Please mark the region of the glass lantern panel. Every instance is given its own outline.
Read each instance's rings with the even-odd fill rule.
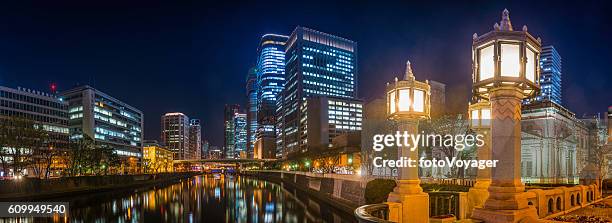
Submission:
[[[424,91],[415,89],[414,91],[414,95],[413,99],[414,101],[413,106],[413,110],[417,112],[424,112],[425,104],[425,98]]]
[[[481,112],[481,124],[484,126],[490,126],[491,120],[491,110],[489,109],[482,109]]]
[[[519,77],[520,69],[520,60],[519,51],[520,47],[516,44],[501,44],[501,55],[502,53],[501,62],[501,75],[509,77]]]
[[[403,112],[410,111],[410,107],[411,103],[410,96],[409,92],[410,92],[409,88],[405,88],[407,89],[399,89],[398,92],[399,99],[398,102],[398,110],[399,112]]]
[[[479,81],[491,78],[494,76],[494,72],[495,68],[494,63],[494,47],[495,46],[491,45],[480,50],[480,59],[479,57],[480,62],[479,73],[480,79],[476,81]]]
[[[396,95],[396,91],[391,91],[389,94],[388,98],[389,106],[389,110],[390,114],[395,113],[396,111],[396,99],[395,101]]]
[[[479,115],[478,110],[472,110],[471,113],[471,120],[472,126],[478,126],[479,119]]]
[[[532,82],[535,82],[536,63],[535,58],[535,52],[532,50],[528,48],[526,51],[527,52],[526,57],[527,61],[526,63],[526,67],[525,74],[527,79]]]

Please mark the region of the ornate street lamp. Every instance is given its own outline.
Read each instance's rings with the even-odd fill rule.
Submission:
[[[387,112],[389,119],[393,120],[408,119],[426,119],[430,118],[430,87],[427,80],[424,82],[416,81],[411,66],[410,61],[407,61],[406,67],[407,66],[404,80],[395,79],[394,83],[391,84],[387,83]]]
[[[522,30],[514,31],[509,18],[509,11],[504,9],[500,24],[495,24],[493,30],[481,36],[474,34],[473,39],[473,101],[478,102],[487,99],[491,104],[491,159],[498,160],[497,165],[491,172],[491,183],[488,189],[489,195],[482,208],[475,208],[472,218],[482,220],[486,222],[516,222],[533,220],[537,219],[536,209],[528,205],[525,187],[521,180],[520,164],[521,160],[521,103],[523,98],[531,96],[539,90],[539,73],[538,64],[541,44],[541,40],[533,37],[527,30],[527,26],[523,26]],[[474,106],[472,112],[477,111],[480,120],[483,113]],[[479,120],[479,125],[484,124]]]
[[[526,25],[519,31],[514,31],[509,18],[509,13],[506,8],[502,14],[501,26],[496,23],[493,30],[481,36],[474,33],[472,50],[473,60],[473,95],[478,99],[490,99],[490,94],[492,89],[502,87],[511,87],[519,90],[523,96],[532,96],[539,88],[538,79],[539,81],[539,58],[541,50],[541,38],[535,38],[529,33]]]
[[[387,112],[388,118],[396,123],[399,131],[414,135],[418,134],[418,121],[430,118],[430,87],[427,81],[423,82],[416,81],[409,61],[407,60],[404,80],[395,79],[394,83],[387,84]],[[406,167],[399,168],[399,174],[396,188],[389,194],[388,199],[391,212],[390,216],[396,216],[395,220],[404,222],[425,223],[429,222],[429,199],[428,194],[422,191],[418,174],[418,166]],[[416,160],[415,165],[418,165],[418,150],[413,151],[407,146],[398,146],[398,158],[406,157],[412,160]]]
[[[476,130],[489,130],[491,126],[491,104],[487,101],[483,100],[476,103],[470,104],[468,109],[470,120],[469,125],[471,129]]]
[[[482,100],[478,102],[470,104],[468,110],[470,128],[474,133],[483,138],[484,144],[476,148],[478,160],[491,160],[491,136],[490,132],[491,128],[491,105],[487,100]],[[469,189],[468,196],[473,198],[474,207],[482,207],[489,195],[488,188],[491,183],[491,168],[485,168],[483,169],[477,169],[477,175],[476,182],[473,187]]]

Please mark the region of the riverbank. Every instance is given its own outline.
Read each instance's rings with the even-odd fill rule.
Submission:
[[[307,194],[308,196],[313,197],[334,207],[352,216],[355,209],[364,203],[363,193],[364,189],[360,182],[343,179],[337,179],[321,177],[310,176],[293,173],[287,173],[280,171],[243,171],[239,174],[276,183],[290,189],[296,189]]]
[[[132,188],[137,188],[161,184],[176,182],[200,174],[198,173],[161,173],[159,174],[121,175],[93,176],[66,177],[51,179],[36,179],[26,178],[18,180],[0,181],[0,201],[30,201],[47,199],[84,194]]]

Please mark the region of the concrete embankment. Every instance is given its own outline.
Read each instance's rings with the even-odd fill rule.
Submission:
[[[82,194],[124,189],[133,188],[137,188],[175,182],[197,175],[197,173],[162,173],[158,174],[124,175],[91,176],[66,177],[51,179],[38,179],[26,178],[18,180],[12,180],[0,181],[0,201],[24,201],[48,199]]]
[[[280,184],[288,188],[294,188],[330,205],[352,215],[354,210],[359,206],[364,204],[364,190],[365,186],[362,186],[361,182],[356,180],[332,178],[332,177],[308,175],[307,174],[278,171],[244,171],[239,174],[274,182]]]

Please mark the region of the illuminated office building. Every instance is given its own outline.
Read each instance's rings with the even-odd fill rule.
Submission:
[[[35,125],[40,126],[48,133],[50,141],[50,146],[57,150],[64,151],[68,149],[69,130],[68,127],[68,103],[60,97],[50,94],[20,87],[16,89],[0,86],[0,118],[17,118],[32,121]],[[52,175],[59,175],[59,172],[66,167],[66,163],[59,163],[53,162],[52,166],[50,171]],[[12,172],[4,168],[0,170],[0,176],[5,176]],[[0,148],[1,154],[5,155],[10,154],[7,148]],[[23,174],[34,174],[29,172],[32,170],[27,170],[20,172]],[[0,157],[7,162],[12,157]]]
[[[275,150],[275,145],[274,141],[276,136],[275,131],[277,102],[280,92],[284,89],[285,83],[285,46],[288,36],[273,34],[267,34],[262,36],[257,52],[257,68],[258,106],[257,117],[258,123],[255,141],[260,149],[271,150]]]
[[[361,131],[362,127],[362,118],[363,113],[362,108],[363,102],[360,100],[335,98],[323,96],[319,96],[306,99],[302,104],[301,111],[302,118],[299,125],[304,129],[300,132],[300,150],[305,151],[309,148],[328,148],[332,142],[332,139],[345,133]]]
[[[323,96],[349,100],[357,99],[357,44],[350,40],[302,27],[297,27],[292,33],[287,42],[285,52],[285,63],[286,83],[282,95],[282,101],[277,124],[281,131],[277,137],[277,150],[277,154],[286,155],[297,151],[304,152],[309,148],[302,146],[306,144],[303,134],[315,134],[306,130],[307,126],[303,125],[304,113],[304,103],[307,98]]]
[[[152,173],[173,172],[173,152],[167,149],[163,146],[158,143],[154,140],[147,141],[143,142],[143,169],[145,173]]]
[[[234,154],[232,158],[247,158],[247,123],[246,114],[242,113],[236,113],[234,116]]]
[[[256,134],[258,126],[257,114],[258,110],[258,98],[257,69],[254,67],[249,70],[247,77],[246,84],[247,98],[248,99],[247,106],[247,155],[251,159],[253,156],[254,146],[256,139]]]
[[[235,114],[239,113],[240,107],[236,104],[226,104],[224,110],[224,138],[223,153],[226,158],[235,158]]]
[[[560,55],[554,47],[555,46],[543,46],[542,51],[540,57],[540,68],[541,74],[540,79],[541,91],[535,97],[535,101],[552,101],[557,104],[562,105],[562,91],[561,87],[562,83],[562,59]]]
[[[190,120],[189,131],[189,144],[190,152],[192,155],[191,159],[200,159],[202,155],[202,141],[201,134],[202,136],[201,129],[202,131],[200,120],[198,119],[192,119]]]
[[[182,113],[177,112],[162,114],[161,121],[161,138],[162,142],[168,149],[174,153],[174,159],[178,160],[193,159],[193,153],[190,148],[190,139],[189,135],[190,131],[190,124],[188,116]]]
[[[114,152],[121,157],[123,172],[137,172],[141,155],[143,133],[142,132],[144,120],[142,112],[138,109],[90,86],[84,85],[60,93],[60,96],[69,103],[69,126],[72,139],[82,138],[84,134],[94,139],[97,145],[101,144],[113,148]]]

